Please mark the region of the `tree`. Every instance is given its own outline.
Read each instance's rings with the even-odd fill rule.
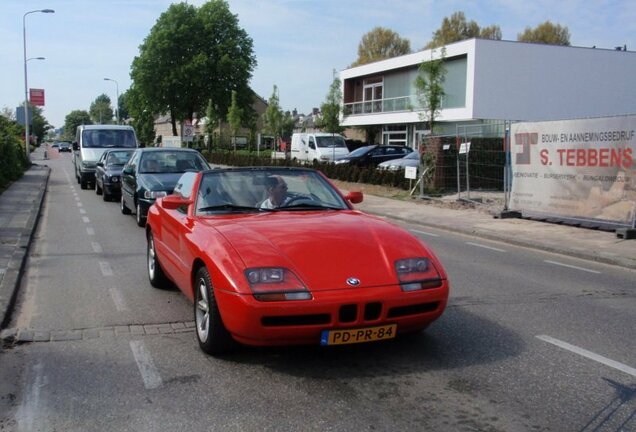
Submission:
[[[130,118],[130,115],[127,102],[128,92],[128,90],[120,95],[119,96],[117,109],[118,109],[120,121],[124,122]]]
[[[113,123],[114,110],[111,106],[111,99],[105,94],[100,94],[91,104],[89,110],[89,114],[93,123],[98,124],[109,124]]]
[[[31,120],[32,128],[30,133],[36,136],[37,143],[41,143],[46,135],[48,130],[52,127],[43,115],[43,109],[38,106],[32,106],[32,122]]]
[[[402,55],[411,53],[410,40],[401,38],[398,33],[386,28],[380,27],[376,27],[363,36],[361,41],[358,46],[358,58],[351,66],[357,66],[385,59],[396,57]]]
[[[230,126],[232,137],[234,151],[236,151],[236,137],[241,127],[243,111],[238,105],[237,99],[237,95],[236,91],[232,91],[231,104],[227,114],[227,120]]]
[[[433,33],[433,38],[425,47],[425,49],[435,48],[459,41],[478,37],[488,39],[501,40],[502,36],[499,26],[493,25],[488,27],[482,28],[473,20],[467,22],[463,12],[457,11],[452,14],[450,18],[446,17],[443,19],[441,27]]]
[[[230,12],[228,4],[223,0],[211,0],[199,7],[186,3],[172,4],[159,18],[140,47],[140,54],[132,61],[131,76],[136,87],[145,97],[153,113],[170,113],[173,134],[177,135],[176,121],[194,120],[194,113],[204,112],[209,100],[214,101],[213,108],[216,118],[222,118],[227,112],[231,103],[231,91],[236,89],[239,106],[251,105],[251,91],[248,84],[256,64],[252,40],[238,24],[238,18]]]
[[[282,136],[283,114],[280,104],[277,86],[273,85],[273,92],[268,101],[268,106],[266,110],[263,114],[263,122],[265,131],[274,137],[276,143],[278,142],[278,138]]]
[[[15,114],[14,110],[6,106],[4,107],[3,107],[1,113],[0,111],[0,116],[2,116],[9,120],[15,120],[16,117]]]
[[[74,110],[65,117],[64,131],[64,135],[65,139],[72,142],[75,138],[76,131],[78,126],[83,125],[88,125],[93,124],[90,115],[87,111],[83,110]]]
[[[524,32],[517,35],[517,40],[521,42],[527,42],[557,45],[570,46],[570,34],[568,28],[560,25],[551,23],[552,22],[548,20],[533,29],[529,27],[525,28]]]
[[[155,137],[154,124],[154,115],[144,95],[139,92],[134,85],[126,91],[124,100],[125,104],[124,110],[130,115],[131,121],[131,125],[134,127],[138,140],[145,145],[149,145],[154,142]]]
[[[446,51],[443,47],[438,58],[432,58],[436,50],[431,51],[431,60],[422,62],[419,68],[419,72],[415,82],[419,100],[424,110],[422,119],[428,121],[432,135],[434,132],[435,119],[439,114],[445,92],[443,86],[445,80],[446,70],[444,63]],[[436,153],[432,146],[427,145],[422,153],[421,164],[422,162],[421,172],[423,173],[424,166],[428,169],[427,174],[427,181],[430,182],[436,166]],[[421,183],[421,195],[423,195],[424,180]]]
[[[25,155],[25,151],[22,145],[22,139],[24,136],[24,129],[18,125],[15,121],[8,119],[4,115],[0,115],[0,192],[9,182],[19,179],[27,166],[27,161]]]
[[[329,133],[341,133],[344,129],[340,124],[340,114],[342,109],[341,104],[342,95],[341,88],[341,82],[335,70],[333,70],[333,79],[325,101],[321,106],[322,116],[318,122],[318,127]]]

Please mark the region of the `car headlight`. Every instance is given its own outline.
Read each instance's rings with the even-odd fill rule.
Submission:
[[[115,175],[114,175],[110,177],[111,182],[115,183],[119,182],[119,176]]]
[[[342,164],[347,163],[351,160],[347,159],[339,159],[341,160],[337,160],[336,159],[335,164]]]
[[[164,191],[147,191],[147,189],[144,193],[144,198],[149,199],[155,199],[164,197],[168,195],[168,193]]]
[[[403,291],[414,291],[439,287],[442,285],[442,280],[437,270],[429,258],[421,257],[403,259],[395,261],[395,267],[399,282]]]
[[[312,295],[296,275],[288,269],[280,267],[267,267],[263,268],[250,268],[245,270],[245,275],[255,298],[261,301],[309,300],[312,299]]]

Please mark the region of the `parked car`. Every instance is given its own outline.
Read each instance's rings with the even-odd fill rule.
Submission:
[[[179,180],[173,194],[157,200],[148,213],[147,228],[147,270],[151,286],[161,288],[172,282],[192,301],[197,340],[201,349],[210,354],[220,354],[233,348],[236,342],[248,345],[322,344],[328,346],[390,339],[401,333],[420,331],[442,315],[447,303],[449,284],[444,268],[431,249],[407,231],[383,220],[354,210],[352,205],[363,200],[362,192],[350,192],[344,197],[321,172],[312,169],[276,167],[219,169],[185,173]],[[263,199],[284,193],[286,199],[278,207],[263,206]]]
[[[374,166],[389,160],[401,158],[414,151],[413,149],[405,146],[391,145],[371,145],[358,148],[347,155],[336,159],[335,164],[348,164],[356,166]]]
[[[396,171],[403,170],[407,167],[419,167],[420,163],[420,156],[419,152],[414,151],[403,157],[398,159],[394,159],[387,161],[378,164],[377,169],[382,170]]]
[[[97,195],[102,195],[104,201],[110,201],[111,197],[120,195],[121,191],[121,176],[123,168],[133,154],[133,150],[108,150],[102,154],[96,165],[95,180],[95,190]]]
[[[59,147],[59,143],[60,142],[56,141],[52,143],[51,147],[53,148],[57,148]]]
[[[72,151],[72,147],[71,143],[67,142],[59,142],[58,145],[58,152],[70,152]]]
[[[124,214],[131,214],[133,209],[135,210],[137,225],[144,227],[148,209],[154,202],[156,198],[171,194],[181,175],[188,170],[193,170],[197,171],[209,169],[208,163],[196,150],[184,148],[141,148],[136,150],[122,170],[120,210]]]
[[[338,134],[326,133],[293,133],[291,143],[291,158],[303,162],[333,162],[336,158],[346,156],[349,152],[344,137]]]

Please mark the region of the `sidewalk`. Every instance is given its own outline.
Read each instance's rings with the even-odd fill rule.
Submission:
[[[497,219],[482,209],[414,199],[410,200],[400,200],[365,194],[364,201],[355,207],[369,213],[410,223],[489,239],[619,266],[636,270],[636,240],[626,240],[618,238],[615,233],[521,219]],[[32,156],[35,165],[19,180],[11,185],[0,197],[0,328],[6,327],[15,299],[16,289],[19,285],[32,237],[39,217],[50,172],[43,157],[44,150],[40,147]]]
[[[40,213],[50,173],[50,169],[43,164],[44,149],[39,148],[31,156],[34,165],[26,172],[22,178],[12,184],[0,196],[0,329],[7,325],[23,272],[32,239]]]

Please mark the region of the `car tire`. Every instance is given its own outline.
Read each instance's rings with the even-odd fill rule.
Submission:
[[[205,353],[213,355],[218,355],[229,352],[237,345],[223,323],[214,294],[209,273],[206,267],[202,267],[196,272],[194,291],[194,315],[197,339],[200,347]]]
[[[154,236],[150,230],[147,237],[147,267],[150,284],[155,288],[164,289],[169,286],[169,282],[158,260],[154,244]]]
[[[130,209],[126,206],[123,193],[122,194],[120,202],[120,207],[121,213],[125,215],[129,215],[132,213]]]
[[[144,227],[146,224],[146,216],[142,215],[142,211],[139,202],[136,206],[136,222],[139,227]]]
[[[80,178],[80,186],[82,190],[88,189],[88,181],[84,179]]]

